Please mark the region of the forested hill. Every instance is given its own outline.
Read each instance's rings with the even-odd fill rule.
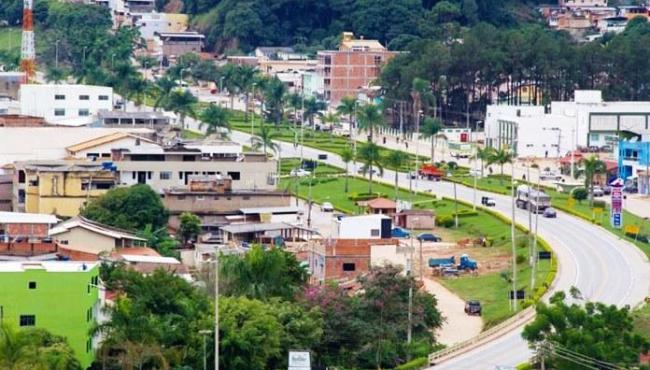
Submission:
[[[351,31],[366,38],[378,39],[391,48],[398,48],[415,38],[440,36],[436,25],[443,23],[456,27],[470,26],[479,22],[486,22],[498,26],[511,26],[523,20],[532,20],[536,16],[534,6],[541,1],[525,0],[183,0],[183,11],[192,14],[194,26],[207,35],[207,47],[215,51],[246,52],[257,46],[284,45],[327,48],[335,46],[342,31]],[[158,0],[161,7],[178,5],[177,0]]]

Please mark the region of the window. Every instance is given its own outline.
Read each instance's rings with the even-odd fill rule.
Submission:
[[[182,181],[183,177],[183,172],[179,172],[179,179],[181,179]]]
[[[172,172],[166,171],[161,171],[159,176],[160,178],[160,180],[170,180],[172,175]]]
[[[374,64],[380,64],[382,63],[382,59],[381,56],[374,56]]]
[[[79,100],[89,100],[89,95],[79,95]]]
[[[98,98],[98,100],[102,101],[106,101],[110,99],[109,98],[108,95],[99,95]]]
[[[343,271],[351,272],[356,270],[356,268],[355,263],[343,263],[342,267],[343,269]]]
[[[590,141],[598,141],[599,139],[599,134],[597,133],[591,133],[590,136]]]
[[[29,326],[35,326],[35,315],[20,315],[19,321],[19,325],[22,327]]]
[[[57,116],[65,116],[65,109],[60,108],[56,108],[54,111],[54,115]]]
[[[235,180],[240,180],[240,172],[227,172],[227,175],[231,177],[231,179],[237,181]]]
[[[243,196],[243,200],[250,200],[250,196]]]
[[[178,195],[177,198],[179,200],[183,200],[185,199],[185,195]]]
[[[78,111],[78,115],[83,117],[91,115],[90,114],[90,113],[88,109],[79,109]]]
[[[204,200],[204,196],[202,195],[200,195],[195,198],[199,201],[203,201]]]
[[[371,236],[376,237],[376,236],[380,236],[380,230],[378,229],[371,229]]]
[[[31,280],[28,284],[28,288],[31,289],[36,289],[37,285],[36,282],[32,281]]]
[[[55,96],[55,100],[65,100],[65,95],[61,95],[57,94]]]

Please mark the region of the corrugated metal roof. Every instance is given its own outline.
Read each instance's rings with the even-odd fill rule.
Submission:
[[[0,212],[0,224],[24,223],[31,224],[56,224],[59,220],[53,215],[47,214],[29,213],[7,212]]]

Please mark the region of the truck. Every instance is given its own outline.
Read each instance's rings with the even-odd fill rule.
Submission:
[[[438,181],[444,176],[444,172],[435,166],[430,164],[424,164],[419,168],[418,173],[421,177],[427,178],[429,180]]]
[[[455,258],[453,255],[452,257],[446,258],[430,258],[429,261],[429,266],[432,268],[449,267],[453,267],[455,264]]]
[[[463,254],[460,259],[460,264],[456,267],[460,270],[468,270],[473,271],[477,269],[478,265],[476,261],[470,258],[467,254]]]
[[[429,258],[429,266],[432,268],[454,268],[458,270],[466,270],[473,271],[477,269],[478,265],[476,261],[470,258],[467,254],[463,254],[460,258],[458,266],[456,264],[456,260],[454,256],[447,258]]]
[[[518,208],[525,209],[529,210],[536,213],[541,213],[547,208],[551,206],[551,200],[550,196],[543,192],[539,191],[533,189],[527,185],[519,185],[516,190],[516,204]]]

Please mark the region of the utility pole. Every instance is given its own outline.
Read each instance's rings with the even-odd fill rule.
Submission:
[[[575,161],[574,154],[576,149],[577,149],[575,137],[575,129],[572,129],[572,146],[570,154],[570,170],[571,178],[572,182],[575,179],[574,174]]]
[[[533,253],[532,252],[532,207],[529,202],[528,211],[528,216],[529,226],[528,224],[529,242],[528,244],[529,248],[529,254]],[[530,174],[530,163],[526,166],[527,171],[527,175],[528,186],[529,190],[532,190]],[[535,213],[538,214],[539,210],[539,193],[537,193],[535,197]],[[514,162],[513,165],[514,167]]]
[[[537,249],[538,227],[539,213],[537,212],[535,216],[535,224],[533,244],[532,251],[532,256],[531,287],[531,291],[534,290],[535,285],[537,261]],[[538,168],[537,190],[539,193],[540,189],[540,177],[541,173]]]
[[[403,104],[404,102],[400,100],[399,103],[400,107],[399,120],[399,136],[404,137],[403,128]]]
[[[455,228],[458,228],[459,226],[458,210],[457,193],[456,186],[456,182],[453,182],[454,200],[455,211],[454,215],[455,223]]]
[[[477,183],[478,171],[476,168],[476,166],[478,162],[478,148],[479,147],[475,146],[474,155],[474,174],[473,195],[473,210],[476,211],[477,201]]]
[[[215,370],[219,370],[219,251],[215,251],[215,304],[215,345],[214,349],[215,353]]]
[[[251,145],[253,145],[254,129],[254,122],[255,108],[255,104],[253,104],[253,108],[251,116]],[[252,92],[251,99],[254,101],[256,83],[253,83],[252,88]],[[246,105],[245,110],[247,113],[250,102],[250,101],[246,99]]]
[[[514,162],[511,166],[511,186],[512,190],[511,213],[511,227],[512,261],[512,279],[513,303],[513,309],[515,313],[517,310],[517,304],[516,277],[517,273],[516,258],[516,251],[515,228],[515,195],[514,166]]]
[[[313,201],[312,200],[312,182],[314,177],[314,173],[315,173],[317,168],[318,162],[316,161],[310,177],[308,196],[308,213],[307,226],[311,228],[311,217]]]
[[[412,284],[413,256],[414,249],[413,242],[413,238],[411,235],[410,240],[410,256],[408,276],[409,278],[409,286],[408,309],[408,316],[407,339],[407,344],[410,344],[412,339],[412,304],[413,282]]]

